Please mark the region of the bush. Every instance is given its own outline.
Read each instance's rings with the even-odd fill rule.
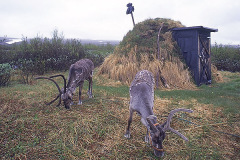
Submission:
[[[101,65],[104,60],[104,58],[108,56],[109,54],[113,53],[115,46],[112,45],[108,43],[109,44],[100,45],[86,44],[84,45],[84,49],[86,54],[86,58],[88,58],[92,60],[94,64],[95,67]]]
[[[14,48],[12,46],[4,45],[0,44],[0,64],[6,63],[10,63],[13,57],[13,54],[11,54],[11,50]]]
[[[12,71],[11,66],[9,63],[3,63],[5,64],[0,64],[0,86],[4,86],[7,85],[10,80],[11,74],[11,69]]]
[[[42,75],[48,72],[55,71],[64,71],[68,70],[71,65],[77,61],[84,58],[88,58],[93,61],[95,66],[99,66],[103,62],[104,58],[114,50],[115,46],[108,44],[104,45],[100,45],[86,44],[83,46],[79,40],[75,39],[64,39],[63,35],[59,34],[57,30],[54,30],[52,39],[47,38],[43,38],[37,37],[29,40],[25,37],[22,38],[22,42],[17,44],[10,45],[8,46],[0,45],[0,63],[9,63],[13,66],[20,70],[21,75],[23,82],[28,84],[31,78],[35,75]]]
[[[42,75],[47,72],[52,71],[64,71],[68,69],[70,65],[80,59],[85,58],[84,48],[78,40],[64,40],[63,36],[59,35],[56,29],[53,34],[53,38],[52,39],[36,37],[36,38],[28,40],[28,39],[24,37],[21,43],[14,48],[13,53],[14,57],[11,63],[19,69],[21,70],[21,76],[24,83],[28,84],[30,79],[34,75]]]
[[[240,72],[240,46],[221,45],[220,45],[216,44],[212,48],[212,63],[216,66],[218,70],[222,70],[234,72]]]

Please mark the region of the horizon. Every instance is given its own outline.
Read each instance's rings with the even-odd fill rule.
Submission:
[[[99,39],[101,40],[91,39],[86,39],[70,38],[64,38],[64,40],[71,40],[75,39],[80,41],[82,45],[83,44],[89,44],[104,45],[109,43],[109,44],[113,45],[117,45],[121,42],[117,40],[107,40]],[[0,42],[0,45],[2,44],[6,44],[10,45],[16,43],[21,42],[23,38],[14,38],[10,37],[12,38],[6,37],[0,37],[0,41],[2,40],[5,40],[2,42]],[[38,38],[36,37],[32,38],[28,38],[28,40],[30,40],[36,38]],[[47,37],[38,37],[39,38],[43,39],[45,38],[49,38]],[[50,37],[49,39],[51,39]]]
[[[75,39],[80,41],[82,45],[83,44],[93,44],[102,45],[110,43],[112,45],[119,45],[119,43],[123,40],[112,40],[96,39],[88,39],[72,38],[64,38],[64,40],[71,40]],[[0,37],[0,45],[6,43],[9,45],[16,43],[21,42],[23,38],[4,37]],[[240,46],[240,44],[227,44],[212,42],[211,40],[211,46],[213,46],[217,44],[217,45],[232,46]],[[29,38],[27,39],[30,40],[35,38],[39,38],[43,39],[46,38],[51,39],[52,37],[51,38],[47,37],[39,37],[35,36],[37,37]],[[1,42],[1,40],[4,40],[2,39],[6,39],[6,41]]]
[[[119,43],[123,40],[112,40],[96,39],[87,39],[71,38],[63,38],[66,40],[71,40],[75,39],[80,41],[82,45],[83,44],[89,44],[104,45],[110,43],[108,44],[115,45],[119,45]],[[22,38],[2,37],[0,37],[0,41],[4,39],[5,38],[7,38],[7,40],[2,42],[0,42],[0,45],[4,45],[4,43],[8,45],[9,45],[23,41],[22,40]],[[211,40],[211,46],[213,46],[217,44],[218,45],[229,46],[233,46],[237,47],[240,46],[240,44],[230,44],[216,43],[215,41],[213,44]],[[30,40],[38,37],[33,37],[35,38],[27,38]],[[41,39],[47,38],[49,37],[43,37],[41,38],[40,36]],[[49,39],[51,39],[50,37]]]

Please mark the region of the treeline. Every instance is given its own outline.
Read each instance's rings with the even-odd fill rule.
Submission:
[[[70,65],[82,58],[88,58],[93,61],[95,66],[99,65],[103,62],[104,58],[114,50],[115,46],[110,44],[102,45],[98,45],[88,44],[82,45],[80,41],[75,39],[66,40],[63,36],[59,34],[57,30],[55,30],[51,39],[47,38],[42,38],[38,37],[28,40],[27,38],[23,38],[21,44],[14,44],[10,46],[0,45],[0,85],[6,85],[10,78],[10,72],[14,69],[20,70],[20,74],[24,83],[28,83],[34,75],[42,75],[48,72],[55,71],[65,71],[69,69]]]
[[[240,72],[240,45],[236,46],[230,45],[222,45],[214,44],[216,45],[212,46],[211,53],[212,53],[211,58],[212,56],[212,64],[214,64],[217,68],[218,70],[222,70],[234,72]]]
[[[17,70],[21,77],[23,83],[29,83],[31,79],[34,75],[42,75],[48,72],[55,71],[64,71],[68,70],[70,65],[82,58],[88,58],[92,60],[96,66],[100,65],[104,60],[105,57],[114,51],[115,46],[110,44],[105,45],[101,45],[87,44],[82,45],[80,41],[75,39],[67,40],[55,30],[53,34],[52,38],[43,38],[37,37],[33,39],[28,40],[27,38],[23,38],[21,44],[5,45],[0,45],[0,86],[4,86],[10,81],[11,73]],[[211,50],[212,65],[213,64],[220,70],[235,72],[240,72],[240,46],[222,45],[215,44]]]

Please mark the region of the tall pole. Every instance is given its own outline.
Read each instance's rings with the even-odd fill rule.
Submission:
[[[134,16],[133,18],[133,13],[131,13],[133,24],[134,28],[135,27]]]
[[[159,29],[157,43],[157,59],[160,60],[160,46],[159,45],[160,33],[164,23],[162,23]]]

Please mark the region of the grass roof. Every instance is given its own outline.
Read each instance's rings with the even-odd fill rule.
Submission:
[[[137,72],[144,69],[150,71],[154,74],[157,86],[159,87],[176,88],[194,88],[194,85],[191,79],[190,73],[185,65],[181,60],[181,56],[180,51],[176,43],[172,37],[171,29],[177,27],[182,27],[183,25],[179,22],[168,19],[157,18],[155,19],[148,19],[144,21],[139,23],[130,31],[126,35],[114,51],[114,53],[105,58],[104,62],[99,69],[98,74],[106,74],[111,79],[118,80],[126,84],[130,84],[134,77]],[[158,52],[158,40],[159,38],[159,52],[160,56],[157,56]],[[158,37],[160,27],[161,27],[161,31]]]

